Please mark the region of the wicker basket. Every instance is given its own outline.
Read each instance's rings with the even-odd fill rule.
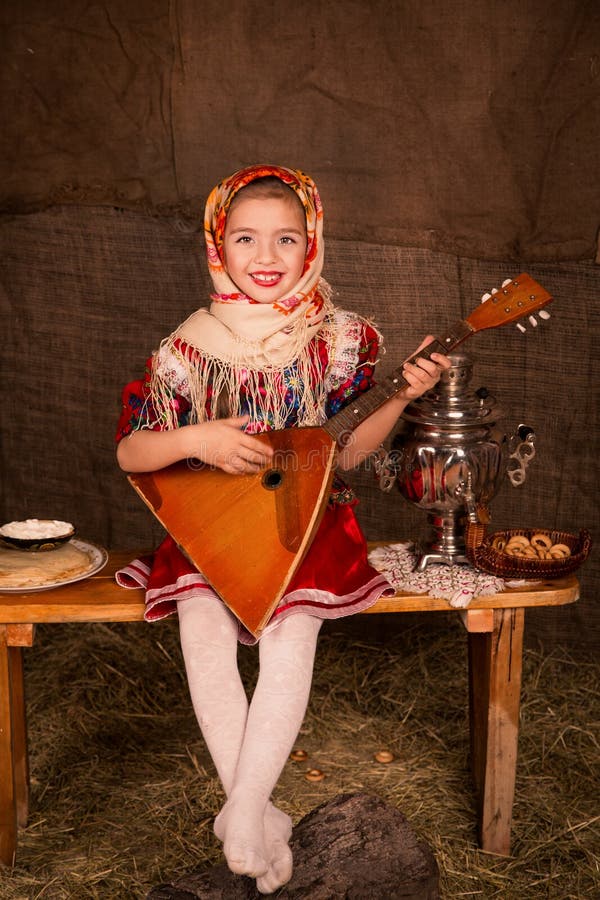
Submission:
[[[587,530],[581,530],[578,535],[562,531],[543,529],[511,529],[487,535],[485,525],[469,523],[465,532],[466,554],[471,564],[482,571],[504,578],[535,579],[554,579],[563,577],[576,571],[586,559],[590,551],[592,543],[591,536]],[[571,556],[561,559],[541,559],[518,557],[507,554],[491,546],[494,540],[501,538],[507,541],[514,535],[523,535],[529,539],[536,534],[543,534],[549,537],[553,544],[564,543],[571,549]]]

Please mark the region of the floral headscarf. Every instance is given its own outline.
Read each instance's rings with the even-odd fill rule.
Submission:
[[[245,168],[226,179],[214,188],[208,198],[205,209],[204,228],[209,271],[216,290],[213,299],[223,301],[243,299],[252,301],[241,294],[229,278],[223,260],[223,247],[227,215],[234,197],[245,187],[252,182],[265,177],[276,177],[291,188],[297,196],[304,210],[306,219],[307,247],[302,278],[293,295],[280,301],[278,305],[288,309],[294,307],[311,291],[315,292],[323,265],[323,212],[320,197],[316,186],[310,177],[301,171],[274,166],[263,165]]]
[[[318,332],[328,344],[334,339],[328,324],[333,308],[330,301],[331,289],[321,275],[324,257],[323,238],[323,211],[316,185],[307,175],[299,171],[273,165],[257,165],[240,170],[215,187],[207,199],[204,223],[208,265],[215,290],[211,295],[211,307],[198,309],[162,344],[158,353],[153,382],[153,400],[167,415],[168,399],[165,383],[176,359],[176,365],[188,386],[196,420],[203,421],[209,379],[212,384],[211,396],[225,399],[232,415],[238,414],[239,387],[242,382],[256,384],[255,399],[259,419],[266,414],[281,428],[286,419],[285,400],[281,395],[281,372],[291,365],[297,366],[300,418],[302,424],[320,424],[323,420],[325,387],[315,383],[312,358],[307,345]],[[303,271],[291,294],[273,303],[260,303],[241,293],[227,273],[222,253],[228,209],[237,193],[251,182],[267,176],[275,176],[291,188],[299,198],[306,215],[307,247]],[[187,349],[185,355],[181,353],[182,342]],[[171,427],[176,426],[170,415]]]
[[[312,179],[302,172],[278,166],[260,165],[242,169],[220,183],[209,195],[205,208],[204,229],[209,271],[215,288],[210,312],[235,334],[252,341],[271,342],[264,346],[266,364],[281,365],[283,351],[288,348],[290,360],[300,348],[297,338],[303,345],[313,334],[305,334],[306,327],[311,331],[320,324],[324,316],[323,306],[330,294],[329,286],[321,277],[324,257],[323,238],[323,212],[319,193]],[[228,211],[233,200],[241,190],[253,181],[269,176],[276,177],[291,188],[299,199],[306,216],[307,247],[302,275],[289,296],[281,298],[272,304],[258,303],[240,292],[228,275],[224,261],[223,246]],[[269,359],[269,350],[276,352],[275,358]]]

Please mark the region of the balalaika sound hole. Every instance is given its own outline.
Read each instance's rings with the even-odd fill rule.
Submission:
[[[262,485],[268,490],[276,490],[283,482],[283,473],[277,469],[270,469],[262,476]]]

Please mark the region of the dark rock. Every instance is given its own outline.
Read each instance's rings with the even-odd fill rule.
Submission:
[[[294,829],[290,844],[294,858],[294,871],[291,881],[276,893],[278,900],[420,900],[435,900],[439,898],[437,865],[431,849],[418,839],[404,815],[378,797],[362,794],[340,796],[320,806],[304,817]],[[225,863],[205,871],[186,875],[169,884],[159,885],[150,891],[146,900],[196,900],[203,897],[212,900],[257,900],[264,896],[258,893],[253,879],[232,874]]]

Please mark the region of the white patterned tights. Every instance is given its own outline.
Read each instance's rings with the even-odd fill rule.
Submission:
[[[259,641],[259,677],[249,706],[237,665],[238,623],[224,605],[210,598],[194,597],[178,603],[181,642],[192,703],[203,735],[228,799],[215,821],[215,834],[221,839],[229,868],[234,872],[256,878],[257,889],[264,894],[272,893],[288,881],[292,873],[292,855],[288,844],[292,828],[291,818],[271,804],[270,798],[302,724],[309,697],[317,638],[321,621],[305,614],[292,615]]]

